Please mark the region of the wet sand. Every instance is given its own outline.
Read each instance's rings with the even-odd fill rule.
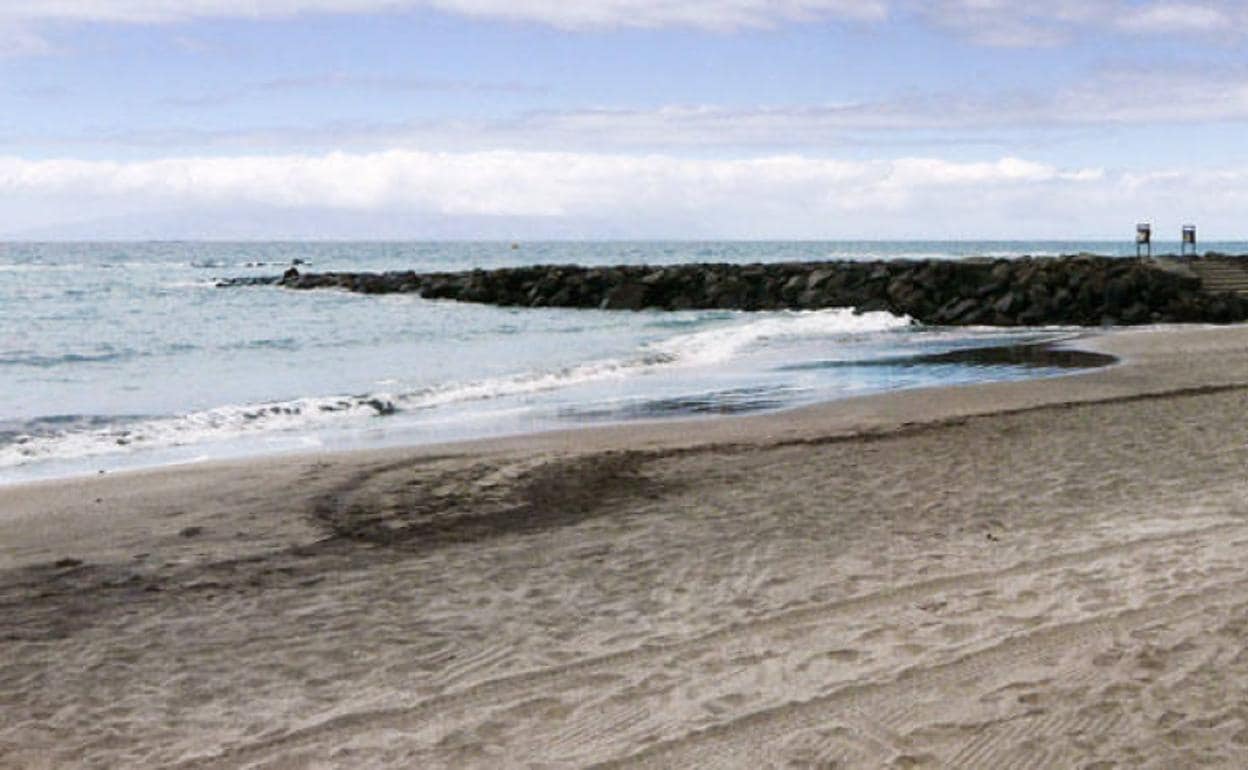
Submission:
[[[1081,340],[1080,347],[1121,357],[1120,365],[1059,379],[892,393],[779,414],[591,429],[434,447],[211,464],[0,488],[0,767],[956,767],[1241,767],[1248,741],[1248,328],[1120,332]]]

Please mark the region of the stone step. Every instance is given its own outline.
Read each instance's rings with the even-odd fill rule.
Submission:
[[[1248,296],[1248,264],[1214,259],[1203,259],[1190,263],[1191,272],[1200,279],[1202,290],[1209,294],[1222,294],[1227,293],[1239,296]]]

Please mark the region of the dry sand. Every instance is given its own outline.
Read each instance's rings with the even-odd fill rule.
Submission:
[[[1078,343],[1125,357],[1120,366],[1055,380],[907,392],[758,417],[577,431],[441,447],[219,464],[0,488],[0,765],[7,767],[669,767],[1243,768],[1248,747],[1248,328],[1113,333]]]

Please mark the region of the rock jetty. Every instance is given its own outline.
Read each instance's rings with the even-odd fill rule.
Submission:
[[[852,307],[860,311],[884,310],[933,325],[1123,325],[1171,322],[1236,322],[1248,319],[1248,299],[1237,294],[1205,291],[1189,264],[1174,259],[1152,260],[1078,255],[1050,258],[804,262],[791,263],[589,267],[570,265],[544,265],[456,272],[304,273],[293,267],[280,277],[227,279],[220,286],[270,284],[292,289],[334,288],[363,293],[415,293],[424,298],[512,306],[643,310],[727,309],[762,310]],[[1240,263],[1248,272],[1248,257],[1218,257]]]

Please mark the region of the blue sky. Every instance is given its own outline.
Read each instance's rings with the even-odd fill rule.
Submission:
[[[1213,238],[1248,237],[1242,214],[1248,201],[1248,11],[1240,2],[931,0],[585,0],[58,0],[36,3],[0,0],[0,235],[11,237],[406,237],[1115,238],[1144,218],[1164,231],[1190,219]]]

